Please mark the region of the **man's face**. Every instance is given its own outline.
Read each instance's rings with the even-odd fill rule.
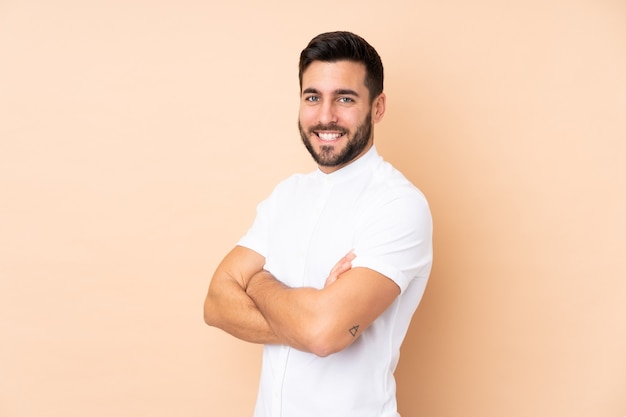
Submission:
[[[299,116],[299,129],[304,144],[322,171],[328,173],[338,170],[366,152],[373,144],[373,124],[380,120],[384,112],[385,98],[383,93],[370,105],[369,91],[365,85],[366,68],[363,64],[350,61],[327,62],[315,61],[304,72],[302,78],[302,89]]]

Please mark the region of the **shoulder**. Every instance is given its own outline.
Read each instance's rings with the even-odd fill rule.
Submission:
[[[401,200],[406,202],[406,204],[428,208],[428,203],[426,198],[422,191],[403,175],[404,174],[388,162],[381,160],[374,171],[371,180],[369,188],[371,196],[380,203],[387,203],[392,201]]]
[[[363,231],[370,230],[385,234],[392,231],[399,235],[415,233],[422,235],[431,233],[433,221],[428,201],[424,194],[398,170],[389,163],[382,161],[373,171],[367,186],[362,195],[359,207],[355,214],[355,219],[359,229]]]

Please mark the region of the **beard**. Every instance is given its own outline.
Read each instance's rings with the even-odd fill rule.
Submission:
[[[350,162],[356,158],[367,146],[372,135],[372,131],[371,114],[368,114],[364,122],[358,126],[354,134],[347,137],[347,142],[344,148],[335,152],[335,145],[321,145],[319,151],[316,151],[311,142],[310,135],[314,135],[313,131],[321,131],[325,130],[341,132],[345,135],[350,132],[346,129],[335,124],[325,125],[319,124],[310,128],[306,133],[298,121],[298,126],[303,143],[316,163],[320,166],[327,167],[334,167],[341,166]]]

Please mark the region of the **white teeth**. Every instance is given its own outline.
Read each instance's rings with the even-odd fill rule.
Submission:
[[[318,133],[318,137],[322,140],[327,141],[331,141],[336,139],[343,135],[339,133]]]

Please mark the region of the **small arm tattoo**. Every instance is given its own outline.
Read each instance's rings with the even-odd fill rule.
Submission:
[[[353,337],[355,337],[357,333],[360,326],[358,325],[356,325],[349,329],[349,331]]]

